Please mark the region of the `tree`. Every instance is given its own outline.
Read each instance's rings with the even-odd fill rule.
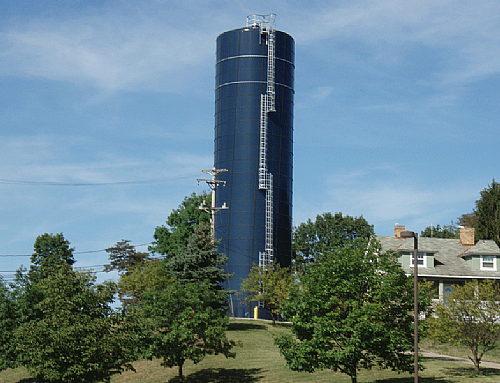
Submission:
[[[227,261],[225,254],[217,253],[217,243],[210,238],[210,227],[203,223],[195,226],[186,246],[178,249],[176,254],[172,254],[169,258],[161,259],[149,259],[136,266],[132,272],[120,276],[118,287],[122,294],[130,297],[136,302],[141,299],[142,294],[153,289],[165,287],[165,279],[173,275],[181,284],[194,283],[207,283],[210,288],[220,291],[227,296],[228,292],[222,290],[222,284],[229,276],[223,268]],[[225,305],[228,304],[224,299],[220,304]]]
[[[16,351],[15,353],[16,345],[11,338],[14,330],[18,324],[18,316],[15,302],[11,293],[0,276],[0,371],[8,368],[12,368],[16,367]]]
[[[339,247],[356,245],[362,243],[354,240],[358,238],[363,238],[367,242],[374,233],[373,226],[369,224],[362,216],[358,217],[344,216],[340,212],[333,215],[329,212],[317,216],[314,222],[309,219],[306,223],[303,223],[294,229],[293,236],[293,250],[295,261],[299,264],[315,260],[324,253],[329,251],[334,248]]]
[[[130,240],[124,240],[117,242],[115,246],[104,250],[109,254],[110,264],[105,265],[104,271],[108,272],[116,270],[120,273],[129,273],[134,270],[136,266],[140,264],[149,258],[149,253],[136,251],[135,247],[130,244]]]
[[[44,298],[41,290],[37,288],[37,284],[41,281],[54,274],[60,268],[64,266],[72,266],[74,263],[73,253],[74,249],[70,247],[70,242],[64,238],[63,233],[55,234],[50,234],[46,233],[37,237],[34,244],[34,252],[31,257],[31,265],[29,271],[21,266],[16,273],[13,289],[13,293],[19,312],[20,322],[27,322],[35,318],[36,312],[33,308]]]
[[[264,307],[270,311],[274,326],[277,317],[281,314],[284,303],[288,300],[290,288],[295,284],[295,276],[291,273],[290,268],[281,268],[280,264],[275,261],[263,267],[256,265],[253,266],[247,279],[243,279],[241,286],[241,292],[246,294],[244,300],[248,302],[257,301],[262,303]]]
[[[138,305],[129,309],[139,312],[150,321],[149,345],[145,355],[149,358],[163,358],[162,365],[169,367],[178,366],[181,377],[184,362],[189,359],[196,363],[202,360],[205,355],[222,353],[227,357],[234,356],[231,350],[235,343],[226,338],[225,333],[228,324],[227,311],[227,298],[228,292],[222,289],[221,285],[228,276],[221,267],[227,260],[225,256],[217,253],[217,243],[213,242],[210,236],[210,230],[208,224],[200,223],[191,228],[191,233],[183,247],[179,246],[176,252],[161,260],[151,260],[144,262],[128,275],[122,275],[119,284],[128,294],[138,298]]]
[[[480,374],[480,363],[485,353],[496,348],[500,335],[500,287],[490,279],[482,282],[474,281],[466,283],[462,286],[455,286],[451,294],[446,297],[446,301],[439,302],[436,307],[435,316],[429,319],[429,333],[431,337],[444,341],[449,341],[469,347],[472,355],[468,358],[473,362],[476,374]]]
[[[185,197],[183,201],[176,210],[173,210],[166,222],[168,226],[160,226],[155,229],[154,236],[155,240],[148,250],[163,255],[168,258],[178,253],[178,250],[185,248],[187,246],[189,237],[193,234],[195,226],[200,223],[210,223],[210,214],[198,208],[204,201],[207,206],[211,204],[211,196],[205,192],[199,195],[193,193],[189,196]]]
[[[456,239],[460,237],[459,228],[455,224],[446,225],[442,228],[439,224],[435,227],[429,226],[423,231],[421,231],[421,237],[447,238],[454,238]]]
[[[475,212],[473,211],[474,212],[462,214],[461,216],[457,218],[457,225],[460,226],[475,228],[477,225],[476,226],[477,218]]]
[[[218,243],[211,238],[210,227],[207,223],[202,222],[194,225],[192,234],[188,237],[187,244],[183,247],[178,249],[177,252],[164,260],[165,266],[180,283],[184,283],[209,282],[210,288],[220,289],[223,283],[228,279],[230,275],[224,272],[223,267],[227,262],[227,256],[217,252],[218,247]]]
[[[475,215],[476,219],[475,226],[475,234],[478,239],[493,239],[500,247],[500,184],[493,179],[492,184],[480,192],[481,198],[476,201]]]
[[[34,252],[31,257],[31,264],[29,276],[31,283],[46,277],[56,269],[64,264],[73,265],[74,261],[73,254],[74,248],[69,248],[70,242],[65,239],[62,233],[54,234],[45,233],[37,237],[34,244]]]
[[[500,247],[500,184],[493,179],[492,183],[480,192],[481,196],[479,200],[476,200],[476,205],[474,211],[470,213],[464,214],[458,218],[457,225],[472,227],[475,229],[475,237],[478,239],[488,240],[489,239],[494,240]]]
[[[223,271],[222,266],[228,261],[224,255],[217,253],[217,243],[211,239],[209,225],[210,215],[197,208],[203,203],[210,204],[209,196],[205,194],[199,196],[193,195],[186,197],[178,209],[173,211],[167,221],[168,226],[157,227],[154,235],[155,241],[150,250],[165,256],[162,260],[145,262],[128,275],[122,275],[120,282],[124,289],[139,298],[139,305],[130,309],[142,313],[150,322],[149,346],[146,355],[150,358],[163,358],[162,364],[167,367],[178,366],[180,377],[185,360],[189,359],[197,363],[202,360],[205,355],[222,353],[227,357],[234,356],[231,350],[235,343],[226,338],[225,332],[229,321],[226,316],[228,292],[222,289],[221,284],[230,276]],[[148,276],[152,278],[154,287],[149,284]]]
[[[110,264],[105,265],[104,271],[108,272],[116,270],[120,273],[129,274],[138,266],[149,259],[149,253],[141,252],[137,252],[134,246],[130,245],[130,240],[124,240],[117,242],[115,246],[104,250],[109,253]],[[128,306],[128,305],[137,303],[137,298],[133,297],[127,297],[127,294],[118,285],[118,296],[124,307]]]
[[[130,273],[121,275],[118,282],[118,289],[124,296],[128,296],[134,304],[140,303],[143,294],[149,291],[165,289],[169,280],[167,271],[163,262],[158,259],[148,259],[143,262],[132,271]]]
[[[162,366],[169,367],[179,366],[179,376],[183,377],[183,366],[186,360],[191,360],[195,363],[200,362],[208,354],[222,354],[227,357],[234,357],[235,355],[231,350],[236,343],[226,338],[226,332],[228,325],[228,319],[225,313],[225,309],[219,304],[222,297],[221,292],[215,290],[207,283],[181,283],[170,276],[166,287],[159,290],[150,290],[144,293],[139,307],[150,321],[150,335],[149,348],[146,353],[147,358],[162,358]]]
[[[348,375],[354,383],[357,381],[357,371],[362,368],[369,369],[375,365],[399,371],[413,371],[413,355],[409,351],[413,349],[413,290],[412,279],[406,276],[394,254],[381,254],[381,246],[372,239],[368,247],[356,246],[337,247],[321,255],[316,262],[308,264],[304,274],[301,278],[301,288],[293,292],[285,308],[285,315],[292,319],[292,329],[294,336],[286,335],[277,338],[276,342],[287,363],[292,370],[313,372],[318,369],[327,369],[338,370]],[[425,291],[421,291],[419,308],[423,313],[428,305]]]
[[[110,308],[115,290],[115,284],[94,285],[95,278],[89,274],[76,272],[68,265],[62,265],[53,273],[37,283],[36,288],[39,289],[43,298],[33,309],[38,312],[36,318],[21,324],[14,333],[19,360],[36,379],[51,382],[83,383],[103,381],[109,382],[112,375],[127,369],[133,369],[131,363],[137,355],[139,337],[135,327],[131,332],[129,324],[117,313]]]

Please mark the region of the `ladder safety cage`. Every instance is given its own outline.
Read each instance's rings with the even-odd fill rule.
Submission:
[[[268,42],[268,46],[267,85],[268,107],[268,112],[276,111],[275,104],[275,55],[274,32],[273,28],[267,35]]]
[[[260,136],[259,159],[259,189],[268,189],[268,183],[266,182],[267,164],[267,130],[268,116],[266,110],[267,98],[267,94],[261,94],[261,100],[260,123]]]
[[[259,27],[260,35],[266,35],[266,43],[268,47],[267,80],[267,89],[268,101],[267,110],[268,112],[275,111],[275,38],[275,23],[276,15],[271,13],[267,15],[251,15],[247,16],[247,27]]]
[[[266,190],[266,247],[265,249],[272,258],[274,249],[273,244],[273,175],[269,172],[269,189]]]
[[[259,27],[260,36],[265,36],[268,51],[267,60],[267,69],[266,90],[265,94],[261,94],[260,126],[259,149],[259,189],[266,190],[265,203],[265,251],[259,253],[259,266],[263,267],[273,261],[274,257],[273,232],[273,175],[268,170],[267,162],[268,134],[268,113],[276,111],[275,104],[275,31],[275,14],[267,15],[253,15],[247,16],[247,27]]]

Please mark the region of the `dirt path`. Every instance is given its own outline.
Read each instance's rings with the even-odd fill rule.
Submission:
[[[420,354],[426,358],[433,359],[441,360],[443,361],[458,362],[473,365],[472,361],[467,358],[463,358],[445,355],[439,354],[424,350],[420,350]],[[495,369],[500,369],[500,363],[496,363],[483,361],[480,363],[480,367],[490,368]]]

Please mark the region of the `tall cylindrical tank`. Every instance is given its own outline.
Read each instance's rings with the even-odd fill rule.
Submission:
[[[294,40],[290,35],[274,29],[264,17],[246,27],[224,32],[217,39],[215,101],[215,168],[229,170],[219,174],[218,179],[226,182],[225,187],[218,187],[216,193],[216,205],[221,206],[225,203],[229,209],[217,212],[215,216],[215,236],[220,242],[219,250],[228,256],[228,272],[234,273],[225,287],[239,292],[242,278],[247,278],[252,265],[275,260],[288,267],[291,260],[292,208],[293,138],[294,54]],[[233,295],[230,301],[232,313],[238,317],[252,316],[252,306],[240,301],[241,297]]]

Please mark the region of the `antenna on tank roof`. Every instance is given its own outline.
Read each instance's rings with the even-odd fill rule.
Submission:
[[[247,17],[247,27],[255,27],[259,26],[261,29],[264,28],[272,28],[274,31],[275,24],[276,14],[272,13],[271,14],[265,15],[261,15],[257,14],[249,15]]]

